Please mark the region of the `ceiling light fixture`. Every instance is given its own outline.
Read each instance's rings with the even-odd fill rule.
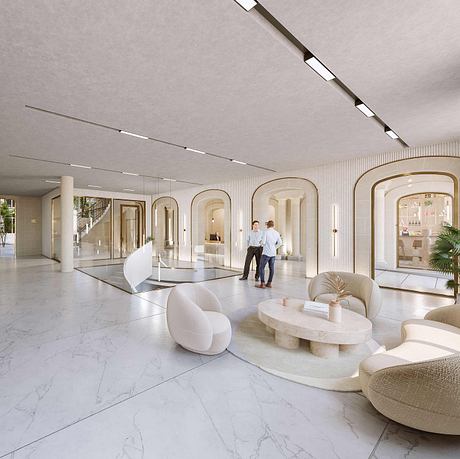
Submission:
[[[249,11],[258,4],[257,3],[257,2],[253,0],[235,0],[241,7],[247,11]]]
[[[233,159],[231,159],[232,162],[243,165],[247,165],[247,163],[245,162]]]
[[[60,181],[52,180],[45,180],[46,183],[58,184],[62,183]]]
[[[387,126],[385,128],[385,132],[391,139],[395,140],[399,138],[399,136],[392,130]]]
[[[175,182],[177,181],[176,179],[166,178],[162,177],[162,180],[171,182]]]
[[[74,167],[87,169],[91,169],[91,166],[76,164],[71,164],[73,163],[69,164],[70,166]]]
[[[122,190],[125,191],[133,192],[136,190],[132,189],[126,188]]]
[[[327,67],[322,64],[311,52],[307,52],[304,57],[304,62],[324,79],[324,80],[329,81],[335,79],[335,75],[327,69]]]
[[[145,136],[137,134],[122,130],[119,130],[120,133],[123,134],[138,138],[145,139],[143,140],[148,140],[149,138]]]
[[[134,173],[123,171],[122,170],[122,174],[126,175],[135,176],[139,176],[139,174],[138,173]]]
[[[203,151],[187,147],[185,147],[184,146],[185,150],[197,153],[204,155],[208,154],[207,153]]]
[[[359,110],[367,117],[371,117],[375,116],[375,113],[366,106],[360,99],[356,99],[355,103],[355,107]]]
[[[103,188],[101,186],[95,185],[87,185],[88,187],[93,188]]]

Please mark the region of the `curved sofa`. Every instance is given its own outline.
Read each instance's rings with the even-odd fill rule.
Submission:
[[[334,272],[344,280],[347,289],[352,296],[341,302],[342,306],[360,314],[370,319],[376,318],[381,308],[382,300],[379,286],[374,280],[366,276],[360,274],[344,272]],[[312,278],[308,286],[308,292],[311,300],[323,303],[329,303],[335,296],[326,283],[328,272],[323,272]]]
[[[180,345],[190,351],[202,354],[211,355],[218,354],[224,351],[230,343],[232,334],[230,321],[222,312],[221,304],[215,294],[200,284],[184,283],[176,286],[171,290],[167,302],[167,309],[166,313],[168,329],[173,339]]]
[[[426,319],[405,321],[402,325],[402,343],[395,348],[380,354],[373,355],[360,363],[360,379],[363,392],[377,410],[392,420],[413,428],[435,433],[460,435],[460,304],[435,309],[426,315]]]

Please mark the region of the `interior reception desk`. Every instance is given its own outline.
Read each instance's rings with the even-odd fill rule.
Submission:
[[[398,237],[398,267],[429,268],[429,263],[430,251],[432,244],[436,241],[436,236],[425,236],[403,235]]]
[[[198,245],[195,247],[195,251],[199,258],[200,258],[206,262],[219,266],[223,266],[224,264],[225,245],[223,241],[212,241],[206,240],[203,245]]]

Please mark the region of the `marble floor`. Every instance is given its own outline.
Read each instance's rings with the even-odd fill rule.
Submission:
[[[362,394],[325,391],[294,383],[266,373],[226,352],[218,356],[200,356],[181,349],[169,338],[164,313],[169,289],[152,291],[131,295],[78,271],[62,274],[57,263],[43,258],[18,259],[0,258],[0,458],[95,458],[320,458],[458,458],[460,449],[460,438],[423,433],[393,423],[376,412]],[[272,290],[256,290],[251,282],[232,277],[205,282],[221,300],[226,312],[253,305],[266,298],[285,296],[305,296],[308,280],[295,275],[297,269],[281,264]],[[430,309],[451,303],[452,299],[384,289],[384,305],[381,317],[398,327],[402,319],[422,316]]]
[[[419,292],[436,293],[446,295],[451,295],[452,291],[445,288],[447,277],[442,275],[437,275],[428,271],[404,269],[398,270],[376,270],[376,274],[375,279],[380,286],[402,289],[407,289]]]

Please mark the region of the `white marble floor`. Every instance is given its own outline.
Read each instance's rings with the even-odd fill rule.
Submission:
[[[77,271],[61,275],[58,263],[45,259],[1,259],[0,263],[0,457],[12,458],[265,458],[408,458],[458,457],[460,438],[431,435],[397,425],[378,414],[361,394],[324,391],[293,383],[271,375],[227,353],[214,357],[201,356],[184,351],[172,342],[166,329],[165,310],[168,289],[131,295]],[[255,289],[252,282],[229,278],[205,282],[219,296],[227,312],[257,303],[264,298],[284,296],[305,296],[308,281],[295,275],[295,270],[285,266],[278,273],[272,290]],[[423,316],[429,309],[451,303],[450,299],[396,291],[384,290],[385,304],[375,332],[385,322],[397,330],[402,319]]]

